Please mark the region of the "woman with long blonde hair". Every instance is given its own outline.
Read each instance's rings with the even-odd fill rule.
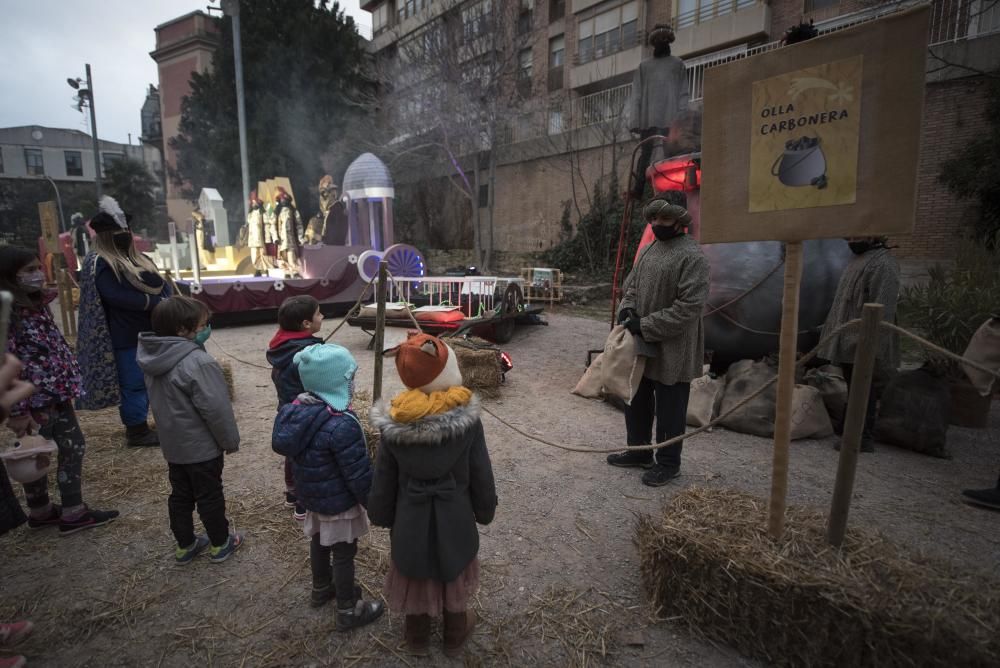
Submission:
[[[172,291],[151,260],[136,249],[127,216],[112,198],[106,196],[101,199],[101,211],[90,220],[90,226],[96,235],[94,248],[84,261],[80,278],[81,293],[78,356],[83,376],[85,393],[81,400],[81,408],[97,409],[118,404],[121,419],[126,429],[126,446],[158,446],[157,433],[148,426],[148,400],[142,372],[135,361],[139,332],[151,330],[150,313],[159,302],[171,296]]]

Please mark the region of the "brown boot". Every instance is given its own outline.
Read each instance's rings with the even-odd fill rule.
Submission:
[[[445,611],[443,618],[444,623],[443,634],[443,650],[446,656],[453,657],[459,656],[462,652],[464,644],[472,633],[478,617],[473,609],[454,613]]]
[[[420,615],[406,615],[404,625],[405,650],[409,654],[415,656],[425,656],[429,655],[429,651],[431,627],[431,617],[425,613]]]

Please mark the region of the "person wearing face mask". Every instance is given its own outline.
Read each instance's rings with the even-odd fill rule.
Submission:
[[[81,394],[80,372],[74,356],[52,317],[48,304],[55,298],[55,293],[45,289],[45,278],[37,255],[25,249],[0,245],[0,289],[13,294],[12,316],[6,351],[22,360],[21,380],[34,384],[37,391],[10,407],[7,426],[19,438],[37,431],[45,438],[54,441],[58,448],[58,470],[57,481],[61,504],[51,503],[48,491],[48,476],[22,486],[29,509],[28,525],[35,530],[57,525],[62,536],[105,524],[117,518],[119,512],[90,509],[82,499],[82,464],[85,451],[85,440],[75,414],[73,403]]]
[[[139,332],[151,330],[150,314],[157,304],[173,294],[151,260],[136,250],[126,215],[112,198],[106,196],[101,199],[101,211],[91,219],[90,225],[96,234],[93,249],[85,259],[80,278],[79,355],[85,392],[80,404],[83,409],[97,409],[118,405],[121,420],[126,430],[126,446],[157,446],[157,433],[147,425],[148,400],[142,374],[136,363],[136,350]]]
[[[222,370],[218,362],[203,348],[211,333],[209,309],[201,301],[177,295],[162,302],[152,312],[152,330],[139,334],[138,360],[149,392],[150,402],[161,432],[161,451],[167,463],[171,492],[167,500],[170,528],[176,540],[174,559],[177,565],[186,565],[207,549],[211,563],[218,563],[227,560],[243,543],[244,534],[229,531],[222,477],[225,456],[238,451],[240,437]],[[195,535],[192,513],[196,508],[207,535]]]
[[[618,321],[657,350],[656,356],[647,359],[643,376],[635,395],[625,410],[627,445],[634,446],[651,444],[654,418],[656,425],[656,444],[684,433],[691,380],[701,375],[704,358],[704,336],[702,312],[709,293],[709,265],[697,242],[685,233],[691,221],[684,192],[669,191],[647,203],[642,214],[650,224],[656,240],[642,250],[624,284],[624,295],[618,306]],[[606,461],[612,466],[644,468],[642,483],[651,486],[663,486],[678,475],[680,470],[682,442],[655,450],[633,451],[609,455]]]
[[[852,237],[845,240],[855,256],[843,272],[820,337],[825,337],[846,322],[860,318],[865,303],[879,303],[884,306],[883,319],[892,323],[895,319],[900,283],[900,267],[888,246],[886,237]],[[873,435],[877,411],[877,391],[899,365],[898,335],[880,330],[876,355],[875,375],[868,402],[862,435],[861,452],[875,452]],[[819,348],[818,355],[841,367],[849,388],[852,378],[854,357],[858,341],[858,332],[855,328],[842,331]]]

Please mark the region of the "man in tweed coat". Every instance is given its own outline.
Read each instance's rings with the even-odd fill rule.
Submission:
[[[887,247],[885,237],[855,237],[846,240],[855,257],[843,272],[821,335],[825,337],[842,324],[861,317],[864,303],[879,303],[884,305],[883,320],[894,322],[900,285],[900,269],[897,261]],[[880,385],[899,367],[898,337],[889,331],[880,331],[876,355],[875,384],[869,398],[862,435],[861,452],[874,452],[873,434],[877,402],[875,387]],[[858,329],[843,330],[819,349],[818,355],[841,367],[850,388],[858,336]],[[839,450],[839,442],[835,447]]]
[[[624,295],[618,307],[618,319],[634,334],[657,349],[657,355],[647,360],[643,377],[630,405],[625,408],[627,444],[631,446],[650,444],[654,417],[656,422],[656,443],[684,434],[691,379],[701,376],[704,357],[704,338],[702,312],[709,293],[709,265],[697,242],[686,234],[685,230],[691,219],[686,209],[686,197],[683,192],[670,191],[650,201],[644,208],[643,213],[657,239],[642,250],[624,285]],[[608,463],[615,466],[645,468],[642,483],[652,486],[663,486],[679,474],[682,442],[653,451],[633,451],[607,456]]]

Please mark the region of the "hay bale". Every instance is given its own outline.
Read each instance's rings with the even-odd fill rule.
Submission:
[[[369,456],[374,464],[380,440],[380,431],[371,424],[370,416],[370,412],[372,405],[371,395],[369,391],[365,390],[359,390],[354,393],[352,401],[352,406],[355,413],[361,423],[365,438]]]
[[[901,665],[942,666],[1000,666],[1000,585],[982,576],[962,573],[944,564],[907,556],[881,536],[867,531],[849,530],[842,550],[833,549],[825,541],[825,516],[815,511],[790,508],[783,538],[775,543],[766,533],[766,502],[738,492],[692,488],[675,496],[658,516],[639,516],[635,533],[644,585],[659,615],[680,618],[696,632],[732,645],[741,652],[777,665],[852,666]]]
[[[226,383],[230,401],[232,402],[235,397],[234,381],[231,363],[227,360],[218,360]]]
[[[499,357],[500,349],[495,345],[483,339],[475,337],[469,337],[460,339],[449,339],[448,343],[455,352],[463,380],[464,385],[487,398],[495,398],[499,396],[503,377]]]

